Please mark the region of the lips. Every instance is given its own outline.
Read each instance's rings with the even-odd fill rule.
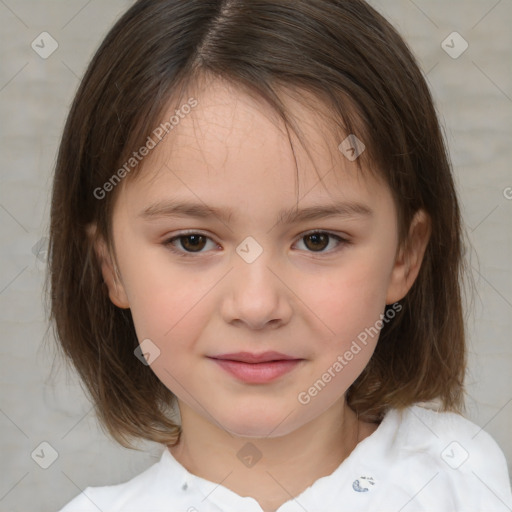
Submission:
[[[248,384],[263,384],[271,382],[288,373],[300,365],[305,360],[276,352],[267,352],[259,354],[244,352],[225,354],[208,358],[217,363],[217,366],[238,380]]]
[[[269,351],[262,353],[258,354],[247,352],[243,352],[224,354],[214,356],[210,358],[230,361],[235,361],[247,363],[261,363],[265,362],[278,361],[299,360],[301,358],[298,358],[277,352],[273,351]]]

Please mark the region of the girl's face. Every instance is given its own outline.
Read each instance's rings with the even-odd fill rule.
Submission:
[[[396,211],[389,189],[366,172],[358,176],[356,164],[345,157],[325,127],[317,104],[314,111],[288,99],[298,119],[313,161],[299,144],[295,144],[296,162],[285,129],[268,108],[224,83],[215,82],[194,96],[198,102],[143,163],[140,177],[122,183],[113,213],[114,241],[120,279],[114,284],[111,264],[105,260],[102,269],[113,302],[120,307],[130,307],[138,338],[155,374],[178,398],[180,406],[237,436],[280,436],[291,432],[343,402],[345,393],[367,364],[375,348],[384,307],[403,298],[415,277],[420,263],[405,264],[398,247]],[[272,350],[297,361],[265,364],[224,363],[215,357],[242,352],[259,355]],[[337,208],[338,214],[321,213]]]

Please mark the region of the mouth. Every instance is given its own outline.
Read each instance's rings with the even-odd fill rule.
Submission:
[[[269,351],[258,354],[247,352],[230,353],[213,356],[210,356],[210,358],[221,360],[233,361],[247,363],[261,363],[279,361],[299,360],[301,358],[298,358],[277,352],[273,351]]]
[[[256,354],[244,352],[229,354],[224,354],[217,356],[208,357],[222,369],[239,380],[246,383],[261,384],[273,381],[295,369],[304,359],[294,357],[276,352],[267,352],[260,354]]]

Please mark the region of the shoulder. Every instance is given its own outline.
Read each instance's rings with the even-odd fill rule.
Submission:
[[[508,510],[512,505],[512,497],[506,460],[502,451],[494,439],[482,428],[459,414],[451,412],[440,412],[417,405],[413,405],[401,411],[395,410],[388,412],[392,415],[388,420],[394,427],[395,435],[393,442],[399,454],[396,467],[395,476],[409,472],[419,476],[418,485],[429,475],[440,493],[449,496],[453,501],[453,505],[467,504],[467,510],[477,510],[482,506],[488,510]]]
[[[150,497],[150,501],[160,502],[162,498],[162,459],[160,461],[152,465],[142,472],[126,482],[115,485],[96,487],[87,487],[79,494],[62,508],[59,512],[97,512],[100,510],[111,512],[121,511],[134,511],[140,509],[140,503],[137,501],[138,497],[144,496],[146,505],[153,505],[153,503],[148,503],[148,497]]]
[[[138,482],[140,476],[123,483],[117,485],[97,487],[87,487],[79,494],[62,508],[59,512],[98,512],[98,510],[113,512],[115,511],[128,510],[125,506],[129,504],[129,496],[141,491],[143,487]]]
[[[404,439],[404,448],[428,445],[435,455],[440,455],[442,460],[448,463],[449,467],[461,467],[472,458],[474,462],[497,462],[506,464],[504,455],[497,443],[484,429],[463,416],[453,412],[441,412],[418,405],[414,405],[399,412],[400,422],[398,431]],[[442,448],[441,453],[437,452],[438,448]]]

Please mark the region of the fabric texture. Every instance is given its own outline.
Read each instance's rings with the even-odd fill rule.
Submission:
[[[334,512],[338,511],[421,512],[503,512],[512,510],[512,495],[506,461],[502,451],[492,437],[474,423],[455,413],[439,412],[415,405],[401,411],[390,410],[376,430],[357,445],[348,457],[330,475],[320,478],[296,497],[281,505],[276,512]],[[159,461],[129,481],[117,485],[101,487],[88,487],[59,512],[202,512],[264,512],[257,501],[251,497],[241,496],[220,484],[206,480],[190,473],[178,462],[166,447]]]

